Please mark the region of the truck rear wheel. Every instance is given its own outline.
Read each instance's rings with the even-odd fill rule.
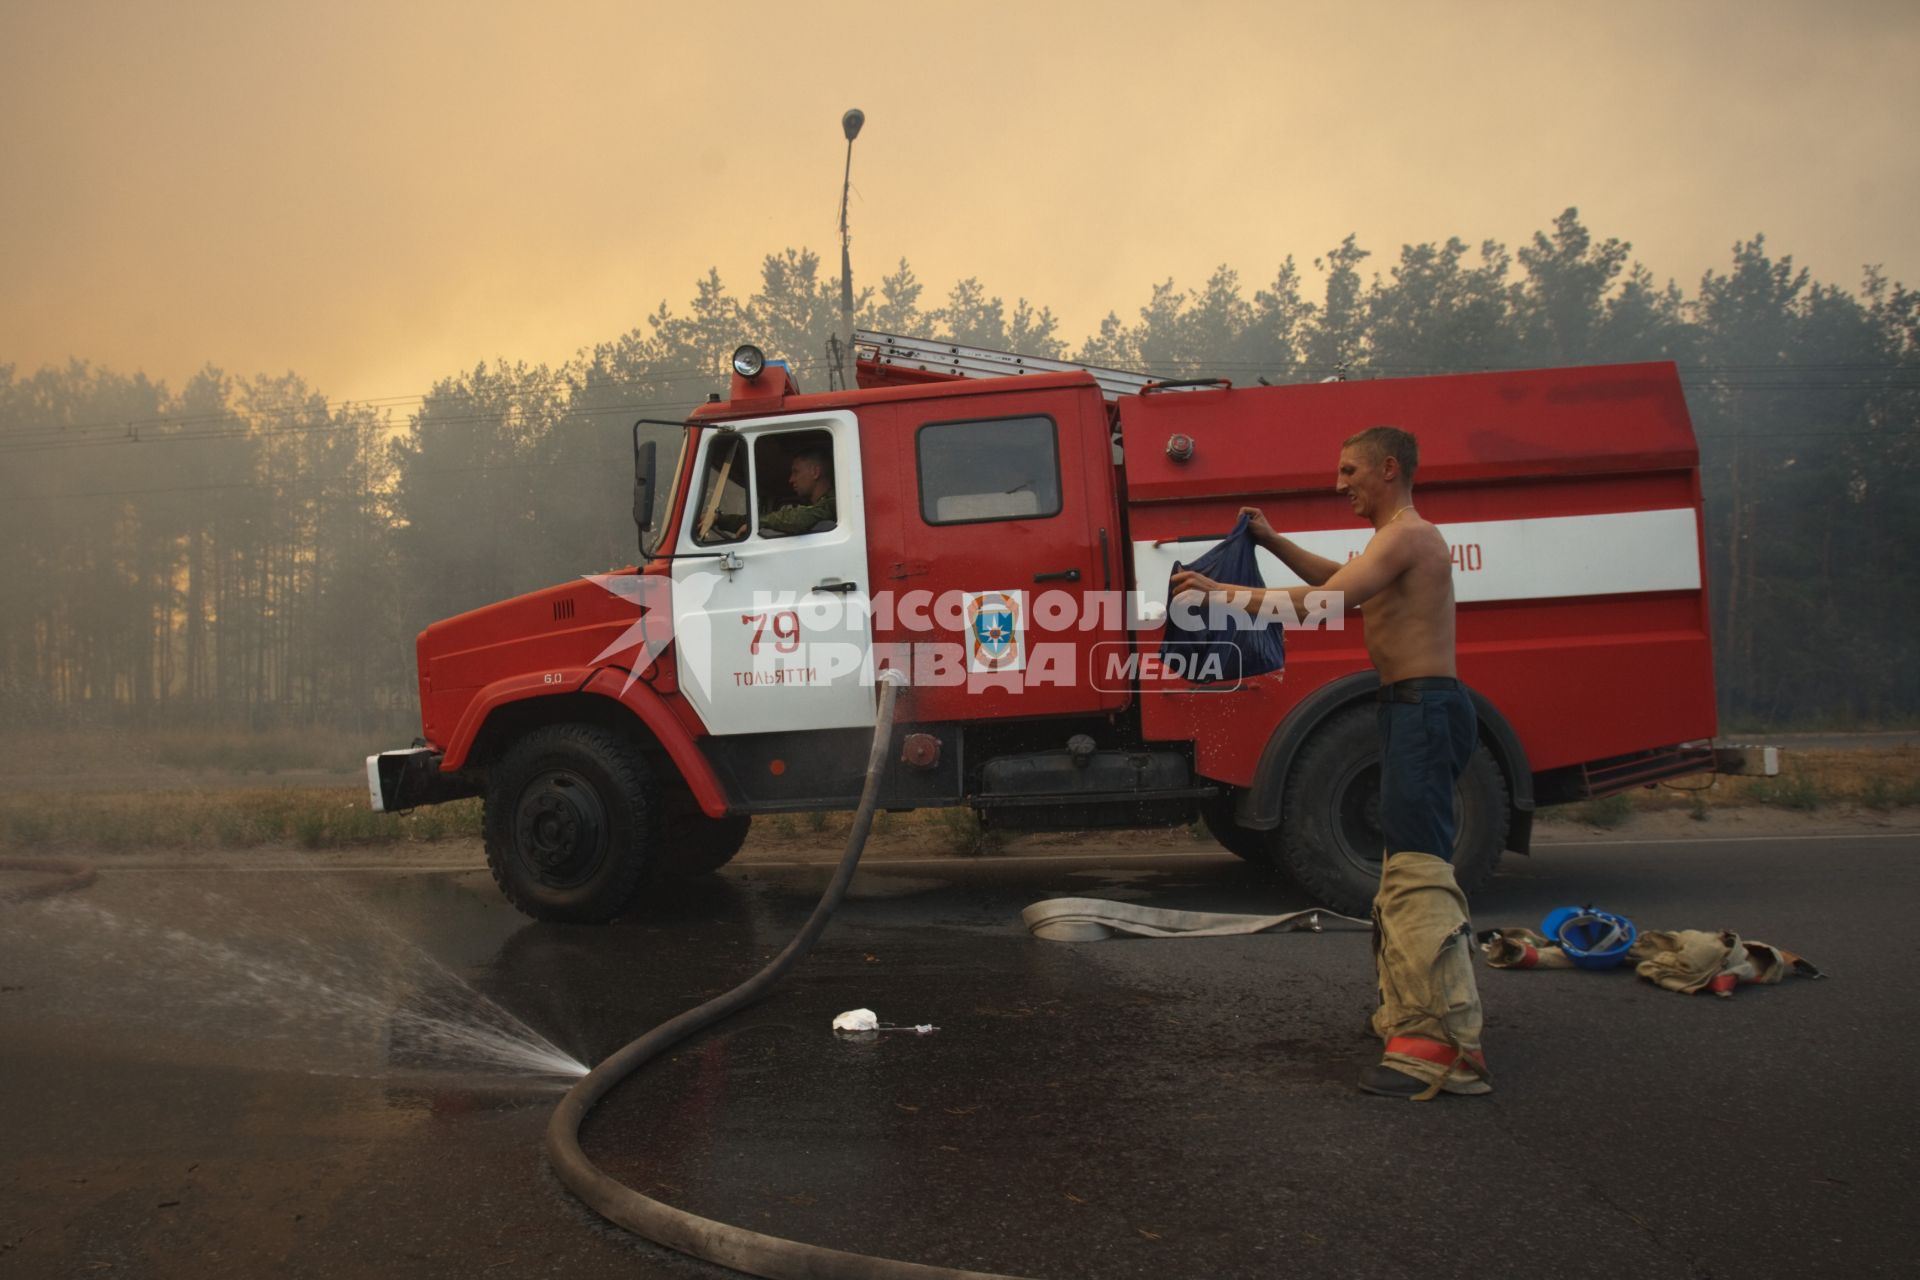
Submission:
[[[1226,849],[1246,861],[1259,865],[1274,865],[1271,849],[1274,833],[1255,830],[1240,825],[1234,819],[1234,792],[1224,789],[1222,794],[1200,802],[1200,816],[1210,835]]]
[[[1384,839],[1379,822],[1380,759],[1374,705],[1370,703],[1340,711],[1328,719],[1302,747],[1289,772],[1283,804],[1277,865],[1307,892],[1335,912],[1366,917],[1379,882]],[[1455,788],[1456,836],[1452,862],[1457,884],[1471,896],[1495,870],[1506,840],[1509,814],[1507,785],[1497,761],[1484,743],[1478,744]]]
[[[523,913],[544,921],[602,923],[619,915],[632,901],[657,844],[656,791],[643,756],[634,744],[605,728],[566,723],[534,730],[512,746],[492,770],[485,801],[484,830],[488,864],[502,893]]]

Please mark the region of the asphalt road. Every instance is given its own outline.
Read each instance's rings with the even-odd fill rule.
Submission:
[[[1372,989],[1363,932],[1061,945],[1027,938],[1017,912],[1043,896],[1103,896],[1204,910],[1282,911],[1301,902],[1226,854],[890,862],[867,870],[821,948],[776,995],[617,1090],[586,1127],[586,1149],[631,1185],[719,1219],[840,1248],[1038,1277],[1346,1275],[1781,1276],[1911,1274],[1916,999],[1904,973],[1920,835],[1555,844],[1503,874],[1477,904],[1476,924],[1530,923],[1560,903],[1594,901],[1654,927],[1725,927],[1805,953],[1833,975],[1716,999],[1663,993],[1627,974],[1481,972],[1497,1093],[1414,1105],[1353,1092]],[[538,1140],[560,1086],[434,1044],[435,1030],[518,1017],[586,1061],[745,976],[783,945],[825,879],[825,868],[754,863],[606,929],[529,925],[498,900],[484,872],[365,868],[366,855],[292,870],[106,865],[93,888],[35,905],[0,907],[0,1274],[26,1276],[688,1276],[721,1274],[604,1227],[545,1171]],[[858,1006],[940,1030],[846,1043],[827,1030],[834,1013]]]

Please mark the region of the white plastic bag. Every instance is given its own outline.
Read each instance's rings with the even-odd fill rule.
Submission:
[[[876,1013],[869,1009],[862,1008],[841,1013],[834,1018],[832,1025],[835,1032],[869,1032],[877,1030],[879,1024]]]

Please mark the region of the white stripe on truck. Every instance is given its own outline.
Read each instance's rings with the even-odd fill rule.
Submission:
[[[1450,523],[1438,526],[1450,545],[1454,559],[1456,600],[1461,603],[1598,596],[1630,593],[1697,590],[1701,587],[1696,512],[1689,508],[1589,515]],[[1152,541],[1135,541],[1133,547],[1136,581],[1149,616],[1166,605],[1168,579],[1176,562],[1189,564],[1217,543],[1213,541],[1186,541],[1155,546]],[[1306,550],[1342,563],[1361,552],[1374,533],[1369,527],[1289,533],[1285,536]],[[1268,586],[1289,586],[1301,583],[1274,555],[1260,549],[1257,561]]]

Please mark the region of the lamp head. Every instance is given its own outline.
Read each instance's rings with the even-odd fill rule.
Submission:
[[[746,343],[735,350],[731,359],[732,369],[741,377],[750,381],[758,377],[766,363],[764,355],[759,347]]]

